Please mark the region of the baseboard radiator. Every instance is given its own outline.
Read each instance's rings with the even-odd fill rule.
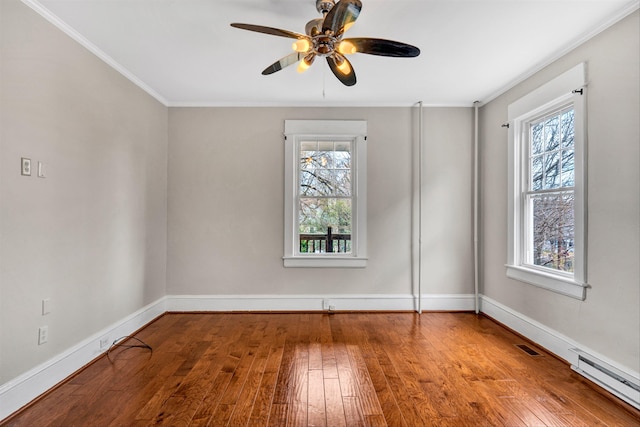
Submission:
[[[572,369],[615,395],[636,408],[640,410],[640,378],[634,377],[591,355],[579,349],[571,349],[577,356],[576,362],[571,367]]]

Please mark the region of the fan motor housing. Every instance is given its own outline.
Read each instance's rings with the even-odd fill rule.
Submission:
[[[322,56],[326,56],[334,53],[336,38],[329,35],[319,35],[312,38],[313,49],[318,55]]]

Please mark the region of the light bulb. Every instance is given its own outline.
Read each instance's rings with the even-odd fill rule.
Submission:
[[[341,63],[337,64],[337,69],[341,71],[342,73],[346,75],[350,73],[351,69],[351,68],[348,61],[347,60],[343,58]]]
[[[338,47],[338,51],[342,54],[346,54],[344,55],[356,53],[357,50],[355,45],[348,41],[344,40],[342,40]]]
[[[292,48],[294,51],[303,53],[308,51],[310,47],[310,42],[306,39],[299,39],[292,44]]]
[[[311,53],[302,59],[299,63],[297,70],[300,73],[302,73],[308,69],[313,62],[315,58],[315,54]]]
[[[300,73],[302,73],[306,71],[310,66],[310,64],[305,61],[307,60],[303,59],[299,62],[299,64],[296,70]]]

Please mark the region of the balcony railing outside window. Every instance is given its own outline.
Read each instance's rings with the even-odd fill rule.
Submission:
[[[328,227],[327,233],[301,233],[299,236],[299,249],[300,253],[347,253],[351,252],[351,234],[340,233],[335,235],[332,231],[332,227]]]

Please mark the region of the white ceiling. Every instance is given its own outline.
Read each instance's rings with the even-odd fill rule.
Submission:
[[[295,65],[269,76],[260,75],[265,67],[291,52],[291,39],[230,28],[230,22],[257,24],[303,33],[306,22],[320,16],[315,8],[315,0],[22,0],[165,104],[171,106],[401,106],[423,101],[424,105],[469,106],[476,100],[486,102],[639,7],[636,0],[365,0],[358,21],[349,31],[349,36],[386,38],[412,44],[422,49],[418,58],[394,58],[357,54],[350,57],[359,82],[353,87],[345,87],[335,78],[323,60],[316,61],[305,74],[297,74]]]

